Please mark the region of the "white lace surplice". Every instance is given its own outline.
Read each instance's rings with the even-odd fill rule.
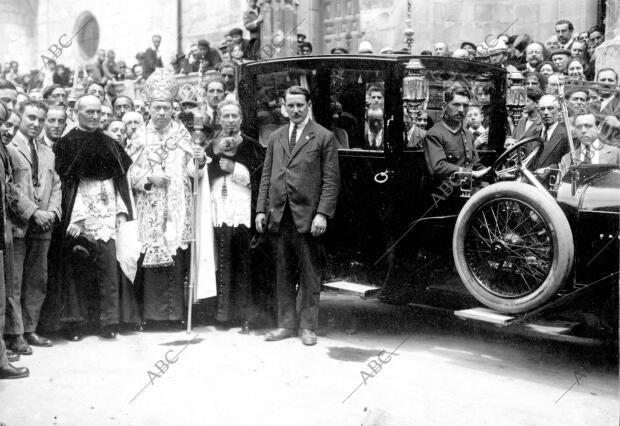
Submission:
[[[250,177],[248,169],[241,163],[235,162],[234,170],[230,174],[216,178],[211,184],[212,211],[213,217],[213,226],[220,227],[225,224],[232,227],[244,225],[250,229],[251,213],[251,200]]]
[[[116,215],[122,213],[128,214],[127,209],[121,197],[115,190],[113,180],[109,179],[104,181],[89,179],[81,179],[79,183],[70,222],[72,224],[83,221],[83,232],[97,240],[106,242],[110,239],[116,239]]]

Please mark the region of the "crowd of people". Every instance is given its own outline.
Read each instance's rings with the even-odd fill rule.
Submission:
[[[196,299],[216,296],[215,320],[226,327],[237,326],[246,334],[260,315],[258,305],[272,306],[277,329],[265,338],[272,341],[295,336],[299,327],[303,344],[316,344],[321,247],[319,240],[335,210],[339,184],[337,148],[348,147],[351,135],[335,135],[311,119],[309,91],[297,85],[288,89],[282,102],[290,122],[267,137],[266,148],[240,131],[242,118],[236,87],[237,67],[246,61],[259,59],[261,14],[255,0],[250,0],[242,18],[251,38],[244,40],[242,28],[232,29],[217,48],[202,39],[164,65],[159,50],[161,36],[153,35],[151,45],[130,68],[111,51],[99,50],[96,63],[83,67],[82,76],[50,61],[44,72],[29,79],[19,74],[17,62],[4,66],[0,80],[0,180],[3,234],[3,266],[0,309],[0,378],[26,377],[29,370],[9,364],[33,353],[32,346],[52,346],[52,341],[38,333],[63,333],[70,341],[77,341],[92,331],[113,340],[121,328],[141,331],[145,326],[182,325],[187,305],[186,284],[192,281]],[[543,43],[532,41],[528,35],[498,37],[480,44],[464,42],[452,54],[443,41],[421,54],[447,56],[496,64],[514,73],[522,73],[528,96],[523,116],[510,122],[508,145],[526,137],[540,135],[554,147],[537,160],[536,169],[562,165],[568,152],[567,136],[558,125],[562,102],[569,106],[570,127],[583,146],[618,139],[620,108],[616,70],[594,68],[595,49],[603,40],[603,29],[596,27],[576,35],[570,21],[560,19],[555,26],[556,35]],[[444,178],[464,167],[483,175],[476,152],[489,142],[484,106],[468,106],[472,94],[457,88],[444,94],[446,129],[431,124],[427,113],[405,117],[407,147],[425,150],[430,173]],[[264,280],[274,282],[277,296],[260,293],[251,283],[251,230],[276,232],[274,272]],[[371,86],[367,94],[368,110],[364,138],[367,149],[383,149],[383,86]],[[205,71],[204,106],[191,99],[180,99],[174,74]],[[141,81],[145,99],[117,94],[109,87],[123,79]],[[445,152],[462,129],[469,144],[458,161],[448,161]],[[594,81],[600,85],[558,93],[565,80]],[[591,161],[620,163],[620,156],[603,151]],[[312,45],[298,34],[298,55],[312,54]],[[74,99],[74,75],[79,77],[85,93]],[[362,41],[358,54],[375,54],[369,42]],[[116,247],[120,239],[139,242],[136,247]],[[319,152],[322,162],[303,161],[304,156]],[[300,269],[300,301],[296,301],[296,269]],[[312,132],[312,146],[297,142]],[[334,48],[331,54],[349,54],[345,48]],[[380,54],[408,54],[385,48]]]

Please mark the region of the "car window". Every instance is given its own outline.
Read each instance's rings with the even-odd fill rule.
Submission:
[[[333,68],[330,74],[330,111],[331,121],[329,125],[330,130],[335,134],[339,144],[339,149],[351,149],[383,151],[385,142],[384,137],[385,121],[384,117],[385,99],[385,73],[381,70]]]
[[[415,150],[422,149],[422,140],[426,131],[441,120],[443,99],[443,95],[446,90],[456,83],[466,86],[471,93],[470,108],[476,110],[479,114],[471,114],[478,120],[472,124],[476,129],[471,128],[470,131],[479,133],[488,132],[492,111],[493,99],[497,97],[497,89],[493,80],[490,75],[458,72],[453,70],[436,70],[424,69],[420,72],[424,77],[428,85],[428,95],[425,101],[415,103],[403,101],[403,121],[405,133],[404,150]],[[488,149],[484,145],[478,149]],[[466,121],[465,126],[469,126]]]
[[[298,68],[289,68],[283,71],[256,74],[255,78],[256,96],[255,100],[256,104],[256,115],[258,130],[259,141],[262,145],[266,146],[268,136],[279,127],[289,122],[284,106],[284,96],[286,89],[294,85],[299,85],[309,90],[312,94],[316,93],[316,70],[310,70]],[[310,112],[311,118],[314,116],[311,108]]]

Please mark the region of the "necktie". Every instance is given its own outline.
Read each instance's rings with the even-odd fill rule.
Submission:
[[[473,134],[474,140],[478,138],[480,136],[480,132],[476,131],[474,131]]]
[[[289,142],[289,152],[292,153],[294,147],[296,142],[297,136],[297,125],[295,124],[293,128]]]
[[[217,110],[214,110],[211,125],[211,127],[215,127],[217,123]]]
[[[592,156],[593,154],[590,145],[585,145],[584,159],[582,162],[582,164],[592,164]]]
[[[376,134],[372,134],[371,148],[372,147],[377,147],[377,138]]]
[[[547,135],[548,137],[547,128],[545,127],[543,127],[541,137],[543,142],[547,142]]]
[[[38,156],[35,147],[34,139],[30,139],[29,142],[30,151],[31,155],[32,169],[32,178],[33,186],[38,187],[39,185],[38,174],[38,170],[39,166],[38,163]]]

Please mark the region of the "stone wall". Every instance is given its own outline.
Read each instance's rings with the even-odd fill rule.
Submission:
[[[529,0],[413,0],[412,17],[415,34],[414,52],[418,53],[422,50],[431,48],[435,41],[446,41],[452,50],[458,48],[462,40],[477,42],[483,41],[488,34],[496,35],[504,31],[510,34],[527,33],[537,40],[544,40],[554,34],[554,25],[557,19],[566,18],[572,21],[576,31],[588,28],[596,23],[597,11],[597,0],[567,0],[551,1]],[[403,38],[407,8],[407,0],[359,0],[361,12],[361,30],[365,32],[364,39],[370,40],[376,51],[387,46],[397,49],[405,46]]]
[[[0,15],[1,19],[0,26],[0,59],[2,66],[6,63],[12,60],[19,61],[21,72],[29,70],[29,66],[24,66],[31,64],[33,60],[31,53],[31,49],[36,37],[36,1],[23,1],[0,0]]]

